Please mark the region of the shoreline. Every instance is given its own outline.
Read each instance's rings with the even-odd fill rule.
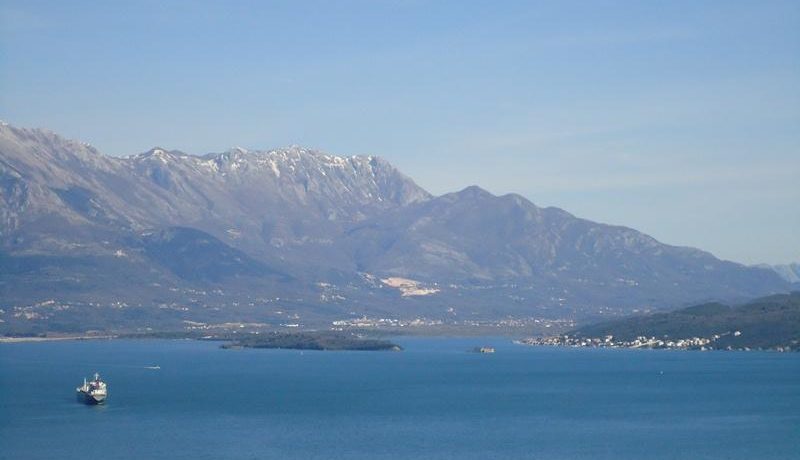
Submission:
[[[83,335],[81,336],[68,336],[46,337],[0,337],[0,343],[23,343],[42,342],[59,341],[82,340],[108,340],[118,338],[116,335],[101,335],[103,336],[95,335]]]
[[[559,344],[525,343],[523,339],[516,339],[503,335],[466,335],[410,334],[398,335],[394,337],[457,339],[465,339],[487,337],[508,339],[513,345],[532,348],[549,348],[603,350],[619,350],[697,352],[740,352],[795,353],[800,352],[800,349],[782,350],[771,348],[730,349],[714,348],[707,349],[695,348],[646,347],[616,346],[588,346]],[[222,348],[234,349],[238,348],[291,349],[311,351],[317,349],[297,347],[257,347],[237,345],[235,338],[217,338],[211,339],[203,337],[164,337],[148,336],[138,337],[119,335],[91,335],[44,337],[6,337],[0,336],[0,344],[29,343],[68,341],[101,340],[122,340],[126,339],[139,340],[181,340],[229,342],[231,346]],[[323,349],[318,351],[339,351],[336,349]],[[376,350],[380,351],[400,351],[398,350]],[[349,349],[353,351],[362,351],[357,349]],[[345,348],[341,350],[349,350]]]

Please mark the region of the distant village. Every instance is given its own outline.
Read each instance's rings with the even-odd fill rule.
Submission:
[[[581,347],[596,348],[620,348],[643,349],[664,349],[709,351],[714,350],[731,350],[750,351],[750,347],[718,346],[714,345],[720,338],[731,335],[735,337],[741,336],[741,331],[732,331],[721,334],[716,334],[709,337],[695,337],[674,339],[639,336],[632,340],[615,339],[613,335],[607,335],[603,337],[588,337],[564,335],[547,337],[533,337],[516,340],[515,343],[524,345],[539,346]],[[777,347],[774,351],[785,352],[794,351],[789,347]]]
[[[506,318],[495,320],[458,320],[450,319],[446,320],[422,318],[407,319],[389,318],[372,318],[364,316],[357,318],[338,320],[332,322],[332,330],[379,328],[419,328],[445,326],[471,328],[482,328],[515,329],[526,328],[545,329],[553,327],[563,330],[574,327],[575,323],[570,319],[546,319],[529,317],[517,318]]]

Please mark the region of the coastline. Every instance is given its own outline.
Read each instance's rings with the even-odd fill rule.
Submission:
[[[39,337],[0,337],[0,343],[16,343],[39,342],[59,341],[82,340],[106,340],[118,338],[116,335],[83,335],[79,336],[61,336]]]

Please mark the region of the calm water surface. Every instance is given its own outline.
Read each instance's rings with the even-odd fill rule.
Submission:
[[[604,459],[635,458],[658,459],[800,459],[800,354],[530,348],[511,344],[507,339],[458,339],[400,338],[405,352],[303,352],[287,350],[221,350],[216,343],[185,341],[109,341],[0,344],[0,459],[175,459],[328,459],[493,459]],[[76,403],[73,389],[97,369],[109,383],[110,397],[106,406],[86,406]],[[498,349],[495,355],[466,353],[471,347],[492,344]]]

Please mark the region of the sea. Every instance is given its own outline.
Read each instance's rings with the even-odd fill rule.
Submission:
[[[438,338],[400,337],[392,340],[404,347],[403,352],[221,349],[219,343],[187,340],[100,340],[0,344],[0,459],[578,459],[800,459],[800,353],[548,348],[517,345],[506,337]],[[88,406],[76,402],[75,388],[96,371],[108,382],[110,395],[106,405]],[[470,353],[475,346],[494,346],[495,354]]]

